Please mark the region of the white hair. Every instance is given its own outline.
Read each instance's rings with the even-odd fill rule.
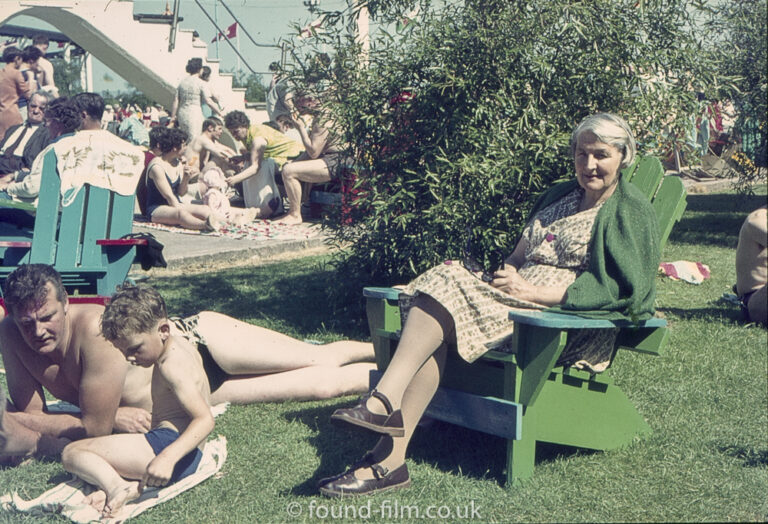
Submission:
[[[594,134],[600,142],[616,147],[622,154],[621,168],[626,168],[634,162],[636,154],[636,146],[635,139],[631,130],[624,119],[616,115],[609,113],[598,113],[587,117],[574,129],[571,138],[571,154],[575,156],[575,150],[579,137],[585,132],[590,132]]]

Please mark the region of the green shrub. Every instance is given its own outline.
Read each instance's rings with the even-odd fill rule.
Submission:
[[[366,59],[361,61],[360,46],[345,29],[356,17],[353,11],[336,12],[326,18],[325,29],[295,49],[297,82],[312,68],[315,78],[319,62],[330,87],[323,92],[324,106],[342,134],[356,165],[356,199],[347,206],[344,216],[329,220],[337,242],[348,246],[337,262],[355,286],[402,283],[443,259],[460,257],[469,239],[475,256],[485,263],[495,248],[510,252],[537,195],[556,180],[572,176],[569,140],[571,130],[584,116],[599,111],[614,111],[628,118],[647,154],[663,135],[682,135],[696,106],[695,93],[699,85],[716,85],[715,65],[706,55],[690,20],[695,8],[686,0],[657,1],[607,0],[576,2],[561,0],[469,0],[465,3],[449,2],[431,10],[425,1],[417,20],[401,31],[393,23],[415,2],[393,1],[370,2],[378,24]],[[314,61],[312,51],[333,49],[331,63]],[[344,225],[351,216],[357,226]]]

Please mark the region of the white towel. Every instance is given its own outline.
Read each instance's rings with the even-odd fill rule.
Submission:
[[[0,507],[6,511],[14,510],[40,516],[47,513],[60,514],[77,523],[104,522],[115,523],[124,521],[140,514],[152,507],[168,500],[200,483],[220,471],[227,457],[226,438],[220,435],[215,439],[206,443],[200,463],[195,473],[163,489],[147,488],[139,498],[124,505],[115,517],[102,521],[99,511],[85,502],[85,498],[97,489],[76,477],[67,482],[61,483],[34,499],[27,501],[21,498],[17,493],[7,494],[0,497]]]

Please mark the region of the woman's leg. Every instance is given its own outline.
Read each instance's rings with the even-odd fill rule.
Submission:
[[[151,216],[151,221],[161,224],[179,226],[189,229],[198,230],[208,229],[208,226],[205,219],[199,218],[183,207],[175,207],[163,205],[155,209]]]
[[[450,313],[438,302],[430,296],[421,294],[415,300],[413,306],[410,310],[396,351],[376,389],[388,398],[394,411],[399,409],[404,401],[404,396],[414,380],[417,373],[421,372],[426,363],[444,343],[454,338],[454,324]],[[373,396],[367,402],[368,409],[373,413],[386,414],[385,406]]]
[[[302,223],[301,210],[301,199],[302,193],[301,182],[320,183],[329,182],[331,178],[325,161],[321,159],[312,159],[314,160],[293,161],[285,164],[282,169],[282,177],[287,197],[290,203],[290,209],[288,214],[278,220],[283,223],[294,224]]]
[[[211,404],[215,405],[224,402],[236,404],[247,404],[257,402],[279,402],[287,400],[323,400],[347,395],[364,393],[368,390],[370,372],[376,368],[374,363],[353,363],[342,366],[314,366],[263,375],[252,375],[234,376],[224,381],[221,386],[211,394]]]
[[[443,343],[439,349],[432,354],[413,377],[404,394],[401,407],[402,411],[405,433],[403,437],[382,436],[372,451],[376,461],[390,471],[394,470],[404,464],[407,448],[416,428],[439,385],[445,361],[447,346]],[[373,479],[373,471],[369,468],[362,468],[355,471],[355,476],[360,479]]]
[[[232,375],[257,375],[281,372],[313,366],[337,367],[356,362],[373,362],[374,356],[372,344],[354,341],[339,341],[320,346],[304,342],[274,331],[241,321],[216,312],[204,311],[199,314],[198,331],[205,340],[212,357],[225,372]]]

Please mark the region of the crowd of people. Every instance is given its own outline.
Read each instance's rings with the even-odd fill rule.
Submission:
[[[374,358],[372,344],[352,341],[336,342],[320,347],[207,310],[186,319],[169,316],[161,296],[149,286],[124,285],[106,305],[70,303],[59,274],[50,265],[21,265],[5,281],[3,293],[8,314],[0,323],[0,351],[6,371],[9,399],[0,387],[0,459],[38,454],[60,455],[65,468],[100,488],[90,502],[109,517],[146,488],[164,486],[194,472],[200,459],[200,448],[215,425],[209,407],[214,404],[319,399],[366,392]],[[440,382],[447,351],[455,351],[470,364],[491,348],[503,347],[515,328],[507,319],[508,308],[525,304],[581,311],[599,310],[637,319],[653,315],[659,240],[655,213],[647,198],[620,175],[635,159],[636,143],[627,122],[616,115],[601,113],[586,118],[571,133],[571,153],[575,177],[548,190],[534,207],[525,230],[502,267],[486,280],[459,264],[441,264],[410,282],[401,296],[404,323],[398,349],[377,386],[354,407],[335,411],[332,420],[380,435],[377,445],[347,471],[320,481],[319,491],[328,496],[369,494],[407,486],[411,482],[405,459],[410,440]],[[316,97],[290,92],[279,77],[272,83],[269,123],[252,123],[243,111],[225,113],[207,88],[201,59],[192,59],[179,86],[168,125],[152,126],[137,195],[144,217],[152,222],[210,231],[227,222],[245,223],[257,217],[274,217],[290,224],[301,223],[302,183],[325,182],[339,177],[345,161],[333,126]],[[0,198],[35,203],[41,182],[41,157],[63,137],[74,135],[116,144],[120,139],[104,129],[105,100],[94,92],[53,99],[41,64],[41,50],[5,49],[0,95]],[[747,316],[765,324],[766,254],[766,207],[751,214],[741,231],[737,261],[738,289]],[[584,331],[570,338],[557,364],[599,373],[606,369],[612,357],[617,330]],[[46,408],[45,391],[80,408],[79,414],[50,413]],[[243,146],[240,151],[220,143],[225,128]],[[281,176],[289,206],[286,214],[276,182]],[[246,207],[232,208],[229,198],[239,190]],[[189,198],[193,179],[202,187],[198,201]],[[209,105],[213,114],[205,119],[201,103]],[[16,102],[25,98],[25,117]]]

